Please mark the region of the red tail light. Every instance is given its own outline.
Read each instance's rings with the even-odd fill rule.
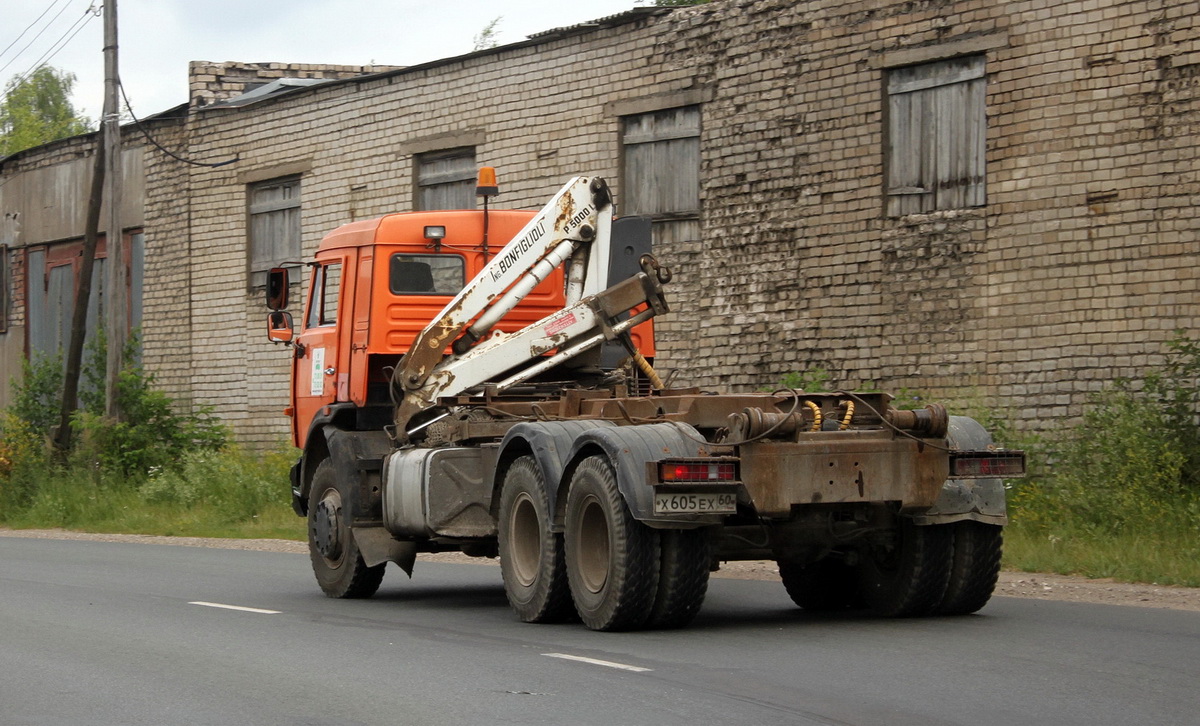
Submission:
[[[1025,455],[1023,451],[998,451],[994,452],[952,452],[950,460],[950,476],[960,478],[982,478],[1023,476],[1025,472]]]
[[[733,482],[737,480],[736,464],[732,461],[721,461],[694,460],[690,461],[667,461],[659,462],[659,481],[664,482],[710,482],[714,483]]]

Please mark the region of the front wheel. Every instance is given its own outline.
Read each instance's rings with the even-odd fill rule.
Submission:
[[[594,630],[629,630],[646,624],[658,593],[659,566],[659,540],[657,532],[633,518],[620,493],[612,467],[603,456],[591,456],[580,462],[571,479],[565,518],[565,554],[570,591],[578,614],[587,627]]]
[[[327,596],[335,598],[369,598],[376,592],[382,581],[386,563],[371,567],[367,567],[352,534],[349,523],[350,493],[340,486],[330,460],[326,459],[320,463],[315,471],[309,497],[308,520],[308,533],[310,557],[318,584]]]
[[[504,478],[499,510],[498,535],[501,570],[507,597],[512,608],[523,622],[551,622],[568,618],[573,614],[564,558],[562,536],[552,532],[547,492],[542,474],[533,457],[524,455],[511,464]]]

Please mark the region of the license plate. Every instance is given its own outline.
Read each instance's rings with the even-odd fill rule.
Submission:
[[[656,514],[697,513],[701,514],[712,513],[735,513],[737,498],[735,493],[655,493],[654,510]]]

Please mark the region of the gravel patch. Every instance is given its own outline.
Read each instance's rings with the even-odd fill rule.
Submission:
[[[1061,575],[1005,571],[1001,573],[995,595],[1036,599],[1200,611],[1200,588],[1193,588],[1117,582],[1110,579],[1091,579]],[[306,554],[307,544],[295,541],[271,539],[233,539],[85,533],[62,530],[13,530],[0,528],[0,537],[10,537],[133,543],[201,547]],[[778,580],[778,570],[774,562],[768,561],[725,562],[714,577],[756,580]],[[418,560],[496,566],[498,560],[469,557],[456,553],[420,554]]]

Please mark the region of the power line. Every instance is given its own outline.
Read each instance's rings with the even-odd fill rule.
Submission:
[[[86,27],[88,22],[96,17],[92,12],[93,7],[89,6],[82,16],[52,45],[50,50],[45,53],[31,66],[23,73],[16,77],[15,86],[24,82],[39,68],[46,63],[70,43],[73,38]]]
[[[26,51],[62,14],[71,0],[65,0],[62,6],[52,19],[10,60],[2,67],[0,67],[0,73],[2,73]],[[4,53],[23,37],[25,33],[45,15],[53,6],[53,1],[40,16],[28,27],[2,52],[0,52],[0,57]]]
[[[21,33],[0,52],[0,58],[6,53],[35,25],[53,8],[55,0],[51,0],[50,4],[43,10],[41,14],[24,29],[21,32]]]
[[[171,158],[190,165],[213,168],[224,166],[240,161],[240,156],[236,155],[231,159],[215,163],[194,161],[183,157],[167,149],[154,139],[134,113],[122,83],[118,79],[118,87],[126,108],[137,127],[146,139],[155,147]]]

